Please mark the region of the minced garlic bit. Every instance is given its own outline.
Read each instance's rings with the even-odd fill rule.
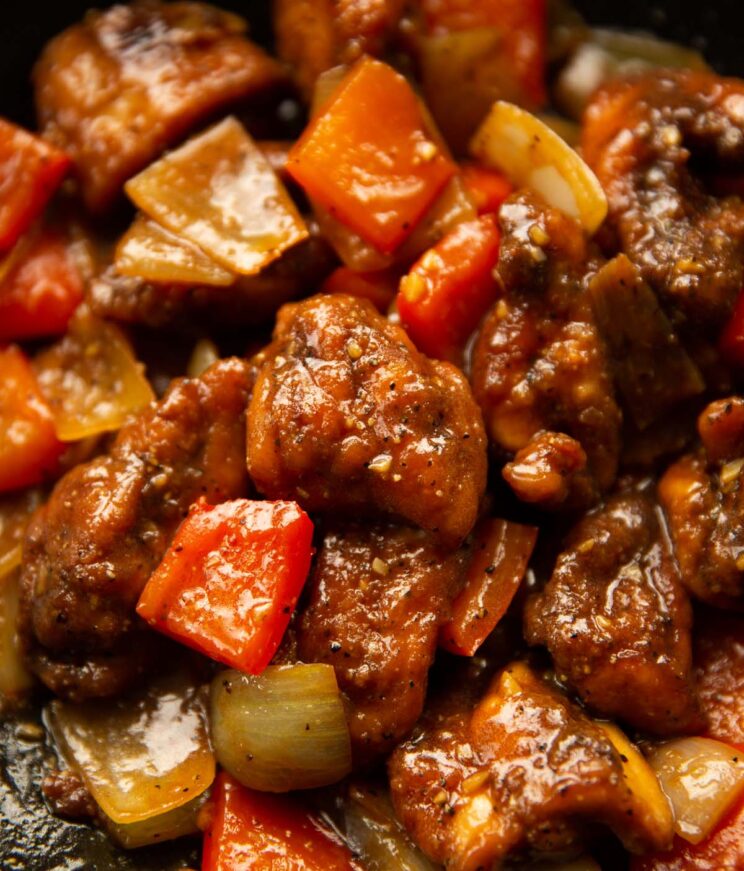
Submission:
[[[400,284],[400,290],[404,297],[409,302],[414,303],[426,294],[427,286],[426,280],[418,273],[412,272],[402,278]]]
[[[679,146],[681,143],[682,139],[680,131],[675,125],[668,125],[661,129],[662,140],[666,146],[671,148]]]
[[[401,481],[403,476],[399,473],[394,473],[392,476],[392,481],[396,483]]]
[[[435,158],[438,152],[437,146],[431,140],[422,140],[417,143],[415,147],[416,156],[420,161],[429,162]]]
[[[678,273],[685,274],[702,274],[705,270],[704,265],[692,259],[683,258],[676,261],[675,265],[675,269]]]
[[[389,573],[389,566],[387,562],[379,557],[375,557],[372,562],[372,570],[378,575],[382,577],[386,577]]]
[[[438,805],[443,804],[447,801],[447,793],[444,789],[440,789],[432,798],[433,803]]]
[[[361,347],[358,342],[352,339],[347,342],[346,348],[348,356],[353,360],[357,360],[361,357],[363,352]]]
[[[529,248],[531,258],[537,263],[541,263],[545,261],[547,257],[543,249],[537,246],[533,245]]]
[[[508,315],[509,311],[508,305],[503,298],[498,301],[496,308],[496,312],[499,319],[504,319]]]
[[[590,552],[594,548],[595,544],[595,540],[593,538],[589,538],[580,543],[577,547],[577,551],[582,554]]]
[[[280,355],[277,355],[274,360],[274,364],[275,368],[279,368],[283,367],[286,363],[286,358]]]
[[[461,787],[462,792],[466,794],[470,794],[476,791],[487,782],[490,776],[490,772],[487,770],[483,770],[474,773],[468,777],[462,782]]]
[[[528,233],[530,240],[536,245],[542,247],[546,245],[550,242],[550,236],[542,226],[536,223],[530,226]]]
[[[727,463],[721,468],[720,475],[720,481],[722,486],[726,487],[735,481],[739,476],[744,466],[744,458],[738,458]]]
[[[613,627],[613,625],[609,618],[608,618],[602,614],[598,614],[594,616],[595,623],[603,630],[609,632]]]
[[[368,467],[371,471],[382,474],[386,474],[390,470],[392,462],[392,457],[388,454],[381,454],[377,456],[370,462]]]

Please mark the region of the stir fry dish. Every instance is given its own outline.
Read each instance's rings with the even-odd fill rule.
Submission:
[[[202,2],[138,0],[91,11],[45,45],[31,73],[38,125],[34,131],[0,118],[0,693],[5,761],[13,733],[45,750],[33,789],[54,825],[72,833],[63,868],[165,867],[211,871],[539,871],[736,871],[744,861],[744,81],[720,77],[697,52],[647,35],[592,28],[566,3],[525,0],[273,0],[273,43],[255,42],[243,18]],[[16,834],[0,841],[0,868],[53,868]],[[107,843],[111,865],[76,853],[74,832]]]

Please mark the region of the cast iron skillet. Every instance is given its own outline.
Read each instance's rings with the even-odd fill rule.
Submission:
[[[13,722],[0,723],[0,870],[5,871],[120,871],[170,871],[199,866],[198,842],[181,841],[127,853],[116,849],[103,834],[87,826],[69,824],[52,817],[41,800],[38,786],[51,751],[40,742],[27,740],[32,733],[24,723],[38,719],[38,712],[31,712],[20,726]],[[744,76],[744,3],[740,0],[669,0],[663,2],[644,0],[574,0],[574,4],[592,23],[651,30],[660,35],[698,48],[720,73]],[[33,126],[33,107],[28,79],[31,67],[45,41],[81,16],[86,8],[111,4],[76,0],[49,3],[44,0],[17,0],[4,5],[0,27],[0,114]],[[235,10],[249,19],[253,38],[265,45],[270,45],[269,0],[211,0],[218,5]]]

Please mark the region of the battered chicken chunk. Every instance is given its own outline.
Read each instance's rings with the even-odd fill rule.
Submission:
[[[522,450],[518,470],[507,469],[507,479],[521,499],[554,508],[559,504],[587,505],[612,484],[617,470],[621,416],[616,403],[604,345],[596,327],[587,285],[601,262],[586,241],[579,225],[556,210],[548,207],[530,193],[521,193],[507,200],[500,212],[502,240],[499,268],[504,294],[486,317],[474,349],[472,381],[475,396],[483,412],[488,433],[497,453],[509,459]],[[567,439],[543,438],[546,431],[569,435],[575,444],[567,454]],[[557,471],[567,479],[565,485],[552,485],[544,476]],[[557,454],[551,461],[546,455],[546,450]]]
[[[48,43],[33,72],[40,125],[45,136],[71,155],[87,206],[96,212],[106,208],[116,196],[125,181],[180,139],[196,124],[207,122],[219,109],[275,86],[285,78],[280,65],[245,37],[245,21],[232,14],[199,2],[162,3],[157,0],[144,0],[89,13],[82,22],[69,28]]]
[[[112,264],[87,286],[87,300],[92,310],[100,316],[127,323],[142,324],[152,328],[169,328],[184,333],[204,331],[205,326],[223,330],[234,330],[269,322],[280,306],[321,283],[337,262],[324,238],[316,235],[290,249],[255,276],[240,276],[230,287],[162,285],[150,283],[141,279],[120,274]]]
[[[428,359],[416,350],[403,330],[380,315],[368,301],[343,295],[317,296],[279,310],[273,343],[264,354],[248,412],[248,469],[256,487],[270,499],[294,498],[310,511],[388,513],[435,532],[450,544],[457,544],[470,532],[475,522],[486,479],[486,441],[481,417],[464,377],[453,365]]]
[[[672,839],[672,817],[665,797],[639,753],[615,727],[592,721],[582,710],[523,663],[515,663],[503,670],[473,710],[463,696],[427,713],[411,739],[394,751],[389,763],[391,792],[396,812],[418,845],[433,859],[444,864],[448,871],[473,871],[499,866],[511,854],[528,850],[534,853],[560,853],[578,844],[582,822],[597,821],[609,825],[628,848],[634,851],[664,848]]]
[[[668,307],[677,323],[688,326],[694,336],[709,327],[719,328],[731,310],[744,281],[744,201],[738,196],[716,196],[710,191],[709,177],[739,176],[744,168],[744,115],[741,110],[744,83],[737,79],[724,79],[712,73],[687,70],[656,70],[633,77],[616,78],[598,90],[585,113],[582,129],[582,152],[606,192],[609,206],[607,225],[615,231],[619,245]]]
[[[390,751],[414,726],[424,706],[428,671],[434,657],[439,627],[447,620],[451,598],[460,580],[460,555],[444,555],[431,534],[421,530],[382,524],[345,524],[333,526],[326,534],[309,582],[310,598],[298,625],[298,654],[302,661],[331,663],[335,669],[339,685],[351,704],[349,722],[355,763],[364,763]]]
[[[683,581],[687,587],[697,598],[719,606],[744,609],[744,399],[736,397],[714,401],[699,416],[698,427],[703,446],[696,452],[684,455],[666,471],[659,484],[659,496],[667,517]]]
[[[690,681],[692,613],[671,550],[662,531],[652,499],[637,491],[615,496],[576,525],[545,589],[528,602],[525,614],[525,635],[529,643],[546,645],[552,655],[558,674],[595,710],[655,734],[677,733],[700,725]]]
[[[250,368],[237,358],[216,363],[199,378],[177,380],[163,398],[121,429],[110,452],[69,471],[57,484],[48,502],[35,516],[26,532],[21,588],[20,632],[31,669],[56,693],[74,700],[117,694],[133,680],[145,664],[149,633],[135,615],[134,607],[145,584],[162,557],[175,530],[194,501],[203,496],[213,503],[244,495],[247,485],[244,462],[245,418]]]

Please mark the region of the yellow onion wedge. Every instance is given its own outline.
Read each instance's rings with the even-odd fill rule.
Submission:
[[[34,488],[24,491],[19,494],[5,494],[0,497],[0,581],[21,564],[22,554],[21,542],[27,525],[33,512],[40,506],[43,501],[42,491]]]
[[[193,802],[211,785],[215,775],[215,762],[208,736],[205,695],[186,672],[180,671],[159,677],[149,688],[125,698],[74,705],[54,700],[47,710],[47,722],[63,758],[78,773],[105,816],[104,824],[113,828],[122,842],[138,846],[193,830],[198,803]],[[149,831],[152,841],[144,837]]]
[[[75,441],[120,428],[129,415],[140,410],[153,400],[154,394],[144,374],[144,367],[136,359],[128,340],[117,327],[83,311],[75,317],[65,337],[35,358],[34,365],[41,389],[52,411],[57,437],[63,441]]]
[[[541,195],[547,203],[579,221],[590,235],[594,233],[605,218],[607,211],[607,199],[595,175],[577,153],[555,132],[531,113],[511,103],[497,101],[471,141],[471,151],[477,160],[504,173],[516,187],[531,188]]]
[[[124,275],[138,277],[154,283],[192,285],[228,286],[236,282],[236,274],[224,268],[192,243],[175,235],[151,219],[139,214],[129,229],[118,242],[115,255],[115,265],[118,272]]]
[[[187,375],[191,378],[199,377],[208,368],[219,359],[219,350],[213,341],[207,338],[201,338],[196,342],[187,366]]]
[[[251,676],[232,670],[221,673],[213,680],[211,692],[211,723],[216,755],[221,765],[244,785],[261,791],[278,792],[324,786],[342,779],[351,769],[350,739],[342,701],[333,667],[326,664],[297,664],[286,666],[269,666],[261,675]]]
[[[260,149],[234,117],[229,117],[160,159],[126,183],[125,189],[132,201],[145,213],[172,232],[189,240],[226,269],[239,274],[254,275],[283,252],[309,236],[308,230],[287,192]]]
[[[350,790],[344,806],[346,837],[369,871],[435,871],[436,866],[416,848],[395,815],[390,799],[384,790],[372,788],[365,785],[353,785]]]
[[[740,751],[716,740],[700,737],[688,737],[665,742],[654,750],[649,761],[673,807],[676,834],[695,845],[708,835],[744,791],[744,761]]]
[[[19,606],[19,571],[0,576],[0,701],[4,700],[13,702],[19,699],[33,684],[33,679],[22,658],[16,626]]]

